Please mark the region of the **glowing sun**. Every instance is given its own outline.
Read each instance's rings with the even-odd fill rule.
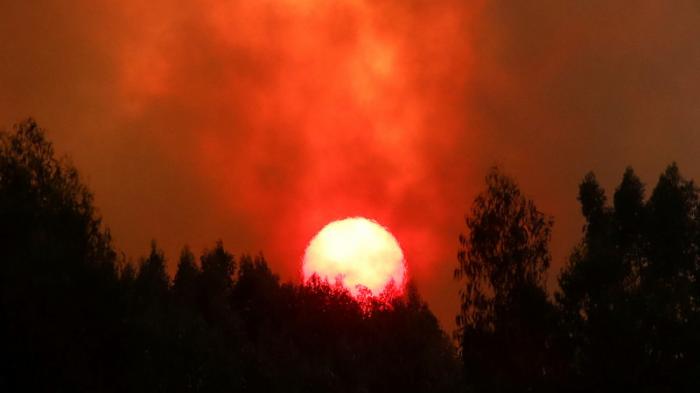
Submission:
[[[322,280],[326,280],[330,283],[340,282],[356,297],[364,286],[374,296],[380,295],[392,281],[399,294],[403,289],[406,271],[403,252],[394,236],[384,227],[372,220],[360,217],[356,217],[330,222],[310,242],[305,253],[303,263],[303,276],[306,281],[315,274]]]

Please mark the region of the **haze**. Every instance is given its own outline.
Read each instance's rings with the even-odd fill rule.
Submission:
[[[0,126],[7,127],[28,116],[36,118],[61,153],[70,155],[94,192],[97,204],[120,249],[132,258],[145,254],[153,237],[166,249],[171,265],[183,244],[198,250],[221,238],[234,253],[263,251],[283,278],[297,281],[305,244],[328,222],[348,216],[368,216],[389,227],[404,248],[409,274],[449,332],[458,309],[457,284],[450,279],[456,265],[457,235],[464,229],[463,216],[482,184],[487,168],[495,164],[514,177],[542,210],[554,216],[554,275],[579,236],[582,223],[575,198],[578,180],[593,169],[607,188],[617,184],[626,165],[632,165],[650,185],[667,164],[676,160],[686,176],[698,179],[700,138],[700,5],[695,1],[589,1],[583,2],[371,1],[265,1],[225,3],[212,1],[93,2],[33,1],[1,1],[0,24]]]

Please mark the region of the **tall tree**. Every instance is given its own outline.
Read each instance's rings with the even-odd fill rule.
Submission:
[[[283,323],[278,317],[281,313],[276,308],[281,305],[279,277],[270,270],[263,255],[259,254],[253,258],[249,255],[243,255],[240,260],[237,278],[232,294],[232,301],[245,323],[248,336],[254,342],[258,340],[262,330],[268,330],[278,324]]]
[[[604,193],[592,174],[586,175],[579,189],[579,198],[586,223],[581,243],[575,249],[560,276],[560,291],[557,295],[558,303],[564,317],[564,336],[569,338],[573,378],[578,377],[579,384],[589,390],[609,390],[617,388],[658,389],[682,389],[697,383],[698,346],[697,331],[698,323],[697,284],[700,243],[697,190],[693,182],[683,179],[676,164],[672,164],[662,174],[648,201],[644,201],[644,186],[631,168],[627,168],[615,193],[613,207],[606,205]]]
[[[580,378],[588,389],[600,389],[634,379],[638,370],[630,359],[639,356],[632,316],[634,312],[630,298],[633,288],[632,267],[635,263],[635,245],[640,244],[639,234],[642,216],[643,186],[632,170],[628,167],[614,197],[615,209],[609,206],[604,192],[593,173],[588,173],[580,184],[578,198],[585,221],[583,238],[574,250],[559,277],[560,291],[556,297],[564,318],[563,335],[566,339],[570,353],[570,378]]]
[[[166,270],[166,266],[165,256],[162,250],[158,248],[155,240],[151,244],[151,248],[149,256],[141,261],[138,273],[135,283],[137,292],[141,302],[159,301],[163,301],[168,294],[169,284],[169,278]]]
[[[460,246],[455,277],[465,282],[460,292],[461,311],[457,318],[459,338],[468,382],[486,389],[519,390],[537,387],[548,372],[547,351],[552,312],[545,288],[545,274],[550,262],[549,244],[553,220],[539,211],[533,201],[523,195],[515,182],[494,168],[486,175],[486,190],[476,197],[471,212],[466,218],[467,233],[459,236]]]
[[[109,233],[102,225],[93,205],[93,197],[68,160],[56,157],[53,146],[45,137],[45,133],[34,120],[29,119],[15,126],[13,130],[0,132],[0,262],[0,383],[0,390],[59,390],[58,386],[65,386],[70,390],[103,390],[99,376],[89,371],[90,365],[83,360],[113,348],[110,339],[119,323],[121,308],[119,302],[114,253]],[[110,373],[112,362],[101,363],[101,374]],[[72,364],[71,369],[61,368],[61,364]]]
[[[198,284],[201,271],[196,262],[195,256],[188,247],[184,247],[181,252],[177,268],[176,274],[173,281],[172,291],[176,301],[183,305],[193,306],[196,302],[198,290]]]
[[[230,300],[230,296],[233,285],[233,277],[236,267],[235,261],[233,255],[224,249],[223,241],[218,241],[212,250],[205,250],[200,259],[201,263],[201,273],[199,276],[199,294],[198,298],[203,315],[208,322],[216,324],[217,323],[230,322],[232,316]]]
[[[648,368],[658,383],[677,385],[695,380],[699,362],[697,324],[698,316],[700,311],[697,284],[700,273],[700,226],[698,189],[692,180],[685,180],[675,162],[669,166],[660,177],[647,204],[646,247],[646,258],[640,273],[640,296],[645,305],[645,315],[642,332],[646,340]]]

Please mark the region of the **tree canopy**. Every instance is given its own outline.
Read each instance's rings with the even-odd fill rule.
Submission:
[[[455,340],[449,339],[411,281],[401,296],[377,299],[353,297],[344,287],[313,279],[301,284],[280,281],[263,255],[234,254],[220,240],[197,254],[185,246],[173,264],[154,240],[136,264],[118,253],[77,170],[66,158],[58,158],[43,131],[31,118],[0,134],[0,391],[116,392],[161,391],[403,392],[640,391],[696,391],[700,383],[700,194],[694,182],[684,177],[676,164],[667,166],[647,197],[645,186],[631,167],[626,169],[610,200],[592,172],[584,176],[577,192],[585,224],[551,292],[547,288],[553,219],[542,212],[513,179],[492,168],[465,219],[465,231],[459,238],[455,275],[461,286]]]
[[[459,339],[467,382],[478,390],[511,390],[536,389],[550,372],[548,341],[553,309],[547,298],[544,275],[550,263],[549,244],[553,220],[539,211],[532,200],[523,195],[515,181],[494,168],[486,175],[486,189],[476,197],[471,211],[465,220],[468,232],[459,236],[458,267],[455,271],[455,277],[464,283],[461,292],[461,311],[457,318]]]
[[[0,391],[133,392],[210,392],[223,391],[274,392],[377,392],[381,391],[448,392],[460,389],[459,369],[453,347],[415,288],[390,303],[360,304],[346,289],[318,281],[303,284],[281,283],[263,256],[233,255],[220,240],[197,256],[187,247],[182,249],[173,279],[168,272],[168,258],[154,240],[147,255],[134,264],[118,256],[93,204],[93,198],[68,160],[56,158],[52,146],[34,120],[27,120],[8,132],[0,133],[0,356]]]

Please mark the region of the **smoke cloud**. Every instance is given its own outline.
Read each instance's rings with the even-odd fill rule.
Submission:
[[[46,128],[59,151],[70,155],[95,192],[98,205],[118,244],[132,258],[145,253],[151,238],[156,238],[174,260],[182,244],[201,249],[220,237],[233,252],[264,252],[284,278],[298,281],[305,244],[328,222],[351,216],[368,216],[390,229],[404,248],[409,274],[448,330],[457,311],[457,284],[450,279],[456,263],[457,234],[463,229],[463,219],[488,167],[496,164],[515,177],[542,210],[555,216],[554,265],[550,284],[580,232],[581,223],[575,198],[577,183],[586,171],[594,170],[609,189],[615,185],[626,165],[633,165],[650,185],[665,165],[675,160],[689,177],[700,175],[698,158],[700,109],[700,9],[696,2],[575,2],[543,1],[532,4],[497,1],[234,1],[70,2],[48,0],[36,2],[4,2],[0,20],[0,124],[7,126],[31,114]]]

